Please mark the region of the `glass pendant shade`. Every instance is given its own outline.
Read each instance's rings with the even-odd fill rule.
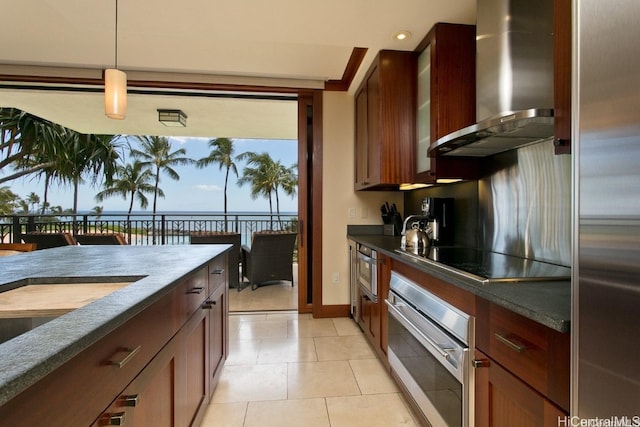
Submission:
[[[127,78],[126,73],[117,69],[105,69],[104,73],[105,83],[105,114],[108,118],[121,120],[125,119],[127,107]]]

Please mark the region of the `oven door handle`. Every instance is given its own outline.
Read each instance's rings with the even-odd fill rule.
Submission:
[[[357,252],[357,258],[362,261],[369,265],[376,266],[377,262],[377,260],[366,255],[361,253],[362,252]]]
[[[395,315],[401,322],[405,327],[409,327],[416,333],[438,354],[445,359],[448,359],[450,355],[441,347],[430,338],[426,335],[416,328],[412,326],[411,321],[401,312],[395,306],[404,307],[410,307],[400,303],[392,303],[388,300],[384,300],[392,314]]]

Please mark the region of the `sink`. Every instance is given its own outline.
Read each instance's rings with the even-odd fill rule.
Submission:
[[[28,278],[5,284],[0,286],[0,343],[18,336],[71,311],[86,305],[131,284],[145,276],[107,276],[103,277],[66,277],[44,278]]]

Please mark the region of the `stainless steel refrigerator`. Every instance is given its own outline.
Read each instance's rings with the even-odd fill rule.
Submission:
[[[640,425],[640,404],[640,0],[573,0],[574,31],[573,46],[573,140],[574,192],[572,356],[572,415],[584,419],[612,420],[628,417],[629,425]]]

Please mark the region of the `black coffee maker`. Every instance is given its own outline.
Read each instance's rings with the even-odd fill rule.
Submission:
[[[453,198],[440,198],[428,197],[423,199],[422,204],[422,210],[423,214],[427,219],[427,223],[431,230],[431,244],[434,246],[444,246],[453,245]]]

